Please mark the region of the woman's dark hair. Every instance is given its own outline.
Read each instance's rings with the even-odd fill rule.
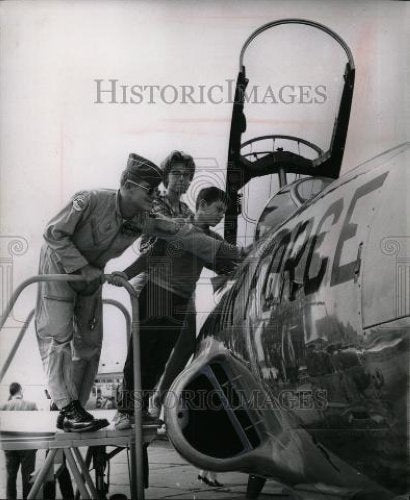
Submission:
[[[175,163],[183,163],[188,170],[190,174],[190,178],[191,182],[195,173],[195,163],[192,156],[188,155],[181,151],[173,151],[167,156],[161,164],[161,167],[163,171],[163,184],[167,189],[168,185],[169,175]]]

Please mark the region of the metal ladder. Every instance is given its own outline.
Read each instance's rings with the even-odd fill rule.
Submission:
[[[122,285],[130,295],[132,310],[131,318],[126,308],[120,303],[111,299],[107,299],[102,302],[118,307],[124,314],[127,325],[127,338],[132,334],[133,342],[133,356],[134,362],[133,366],[134,386],[134,408],[135,422],[133,438],[131,442],[131,461],[130,480],[131,498],[144,500],[143,442],[142,422],[141,387],[140,352],[139,325],[139,307],[138,298],[134,289],[125,278],[120,278]],[[34,283],[51,281],[84,282],[83,278],[77,275],[59,274],[50,274],[48,275],[37,275],[22,282],[13,293],[0,321],[0,331],[2,330],[17,300],[24,289]],[[0,383],[4,377],[22,341],[34,314],[34,309],[28,315],[8,356],[0,371]],[[28,498],[34,498],[40,488],[48,469],[52,464],[53,453],[48,454],[44,468],[44,473],[38,475],[29,494]],[[110,281],[111,275],[103,275],[102,282]],[[86,481],[90,485],[90,478],[86,476]]]

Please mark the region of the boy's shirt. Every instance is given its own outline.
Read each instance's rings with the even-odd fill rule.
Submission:
[[[179,248],[177,241],[169,242],[161,239],[157,239],[147,250],[142,257],[147,259],[147,269],[146,273],[139,274],[136,279],[132,281],[134,287],[140,291],[148,279],[153,283],[171,292],[189,299],[195,290],[196,284],[204,267],[220,272],[220,269],[207,263],[200,258]],[[202,232],[212,237],[217,241],[224,241],[221,236],[208,228],[206,229],[201,228]],[[129,279],[134,278],[133,269],[134,264],[126,268],[125,272]],[[187,221],[193,224],[196,224],[192,215]]]

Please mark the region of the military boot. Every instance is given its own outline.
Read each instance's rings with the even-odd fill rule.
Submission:
[[[78,400],[75,400],[61,410],[60,414],[57,419],[57,427],[67,432],[85,432],[96,431],[109,425],[109,422],[105,419],[95,419],[92,414],[86,411]]]

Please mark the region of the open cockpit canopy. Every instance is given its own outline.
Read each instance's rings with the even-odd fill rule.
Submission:
[[[265,24],[252,33],[245,42],[240,53],[238,74],[231,122],[226,183],[226,188],[230,199],[225,221],[225,237],[228,241],[237,242],[238,217],[241,213],[246,223],[255,225],[264,207],[264,203],[276,192],[288,184],[307,176],[334,179],[339,177],[346,140],[353,94],[355,71],[353,58],[349,48],[342,38],[324,25],[304,19],[282,19]],[[312,133],[312,129],[319,127],[324,117],[314,120],[298,119],[302,122],[298,129],[303,133],[295,135],[283,133],[288,123],[295,121],[293,115],[287,122],[272,104],[278,96],[284,98],[285,92],[295,87],[288,84],[281,88],[276,96],[270,87],[262,89],[250,83],[245,65],[246,56],[249,55],[249,63],[254,74],[260,73],[253,68],[258,66],[269,72],[269,78],[276,82],[273,72],[279,70],[271,55],[287,57],[285,67],[294,73],[293,61],[298,61],[281,51],[279,45],[266,47],[266,52],[263,57],[251,50],[255,43],[255,39],[262,36],[263,46],[267,45],[267,40],[263,38],[268,30],[283,25],[290,24],[303,25],[329,35],[342,49],[347,60],[343,76],[344,82],[339,103],[330,137],[330,127],[325,128],[329,132],[330,142],[327,147],[315,144],[311,138],[318,136]],[[248,188],[251,180],[264,177],[258,181],[261,188],[252,193]],[[250,215],[250,197],[257,206],[263,201],[263,205],[256,209],[257,215]],[[304,56],[299,57],[299,67],[305,68]],[[275,186],[264,193],[262,189],[273,182]],[[308,87],[300,86],[298,89],[301,97]],[[252,103],[258,107],[253,116],[250,111]],[[300,39],[296,42],[298,53],[302,50]],[[265,117],[264,110],[271,114],[276,113],[276,117]],[[319,96],[323,94],[323,89],[316,89]],[[270,62],[274,70],[266,70]],[[280,77],[283,78],[284,69],[280,68]],[[270,97],[271,103],[267,104],[266,97]],[[328,69],[328,64],[324,60],[324,67]],[[323,46],[319,46],[318,50],[323,52]],[[259,199],[255,201],[257,191]],[[264,133],[259,134],[263,127]],[[322,136],[327,135],[321,131]]]

